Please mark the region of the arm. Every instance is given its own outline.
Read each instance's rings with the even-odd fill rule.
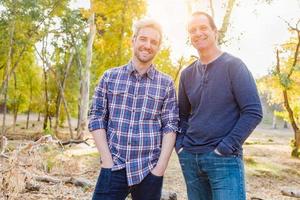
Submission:
[[[232,154],[237,150],[241,149],[244,142],[259,123],[262,118],[262,109],[260,101],[255,82],[251,74],[246,67],[241,61],[240,63],[230,69],[230,75],[232,84],[232,88],[235,99],[240,109],[240,117],[239,119],[231,131],[219,144],[216,149],[219,152],[224,155]]]
[[[97,148],[100,154],[102,162],[101,167],[107,168],[111,168],[113,164],[112,158],[107,142],[106,135],[107,121],[108,117],[107,102],[107,92],[106,88],[107,74],[105,73],[99,83],[95,90],[92,103],[89,114],[89,129],[92,134]]]
[[[178,152],[182,146],[182,142],[185,134],[188,128],[188,121],[190,114],[191,106],[187,97],[184,85],[184,73],[182,73],[180,78],[179,87],[178,99],[179,105],[179,113],[180,121],[179,126],[181,130],[180,131],[177,135],[176,142],[176,147],[175,145],[176,152]]]
[[[101,156],[101,167],[104,168],[112,168],[113,164],[112,156],[110,151],[108,145],[106,137],[106,130],[104,129],[98,129],[94,131],[93,130],[92,134],[97,148]]]
[[[162,147],[160,156],[156,166],[152,171],[153,174],[157,176],[163,176],[167,167],[168,163],[174,147],[176,136],[177,135],[173,132],[171,132],[164,135],[162,143]]]
[[[169,160],[174,147],[176,136],[176,132],[178,128],[178,107],[176,99],[176,95],[174,85],[172,81],[167,90],[167,94],[163,104],[161,117],[162,123],[162,132],[163,136],[161,153],[158,162],[156,166],[152,171],[153,174],[159,176],[163,176],[164,173],[167,167],[168,163]]]

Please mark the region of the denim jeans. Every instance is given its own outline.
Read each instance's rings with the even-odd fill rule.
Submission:
[[[212,151],[212,152],[201,154],[195,154],[182,150],[179,154],[179,159],[182,170],[185,180],[187,188],[188,199],[191,200],[246,200],[244,177],[244,167],[243,162],[241,157],[236,155],[221,156]]]
[[[111,171],[111,169],[106,168],[102,168],[95,188],[92,200],[124,200],[130,192],[133,200],[160,200],[161,196],[162,187],[163,181],[163,177],[156,176],[151,173],[148,174],[141,183],[129,187],[127,182],[126,171],[125,169],[120,170],[116,171]]]

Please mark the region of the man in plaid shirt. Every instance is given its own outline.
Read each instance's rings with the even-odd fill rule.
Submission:
[[[101,156],[101,170],[93,196],[93,200],[124,200],[130,192],[133,200],[159,200],[161,196],[163,177],[166,168],[175,143],[176,134],[178,123],[178,109],[174,85],[172,79],[168,76],[156,70],[152,62],[160,47],[162,36],[161,26],[155,21],[148,19],[144,19],[137,22],[134,27],[134,32],[132,41],[133,47],[133,56],[130,62],[123,66],[111,69],[105,72],[97,87],[96,87],[90,112],[89,130],[92,132],[95,142]]]

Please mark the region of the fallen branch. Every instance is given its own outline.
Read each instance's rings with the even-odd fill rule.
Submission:
[[[62,141],[61,143],[62,145],[75,144],[85,143],[85,144],[89,146],[91,145],[86,142],[91,138],[88,138],[84,140],[74,140]]]
[[[48,176],[34,176],[34,179],[37,181],[43,182],[52,183],[56,184],[62,182],[60,179],[58,179]]]
[[[76,176],[80,176],[90,173],[94,173],[98,172],[98,169],[94,169],[92,170],[88,170],[83,172],[77,173],[63,173],[65,174],[59,173],[52,173],[52,175],[57,176],[63,176],[61,175],[68,176],[73,176],[71,177]]]
[[[1,152],[0,157],[3,157],[7,159],[9,158],[9,156],[3,153],[2,154]]]
[[[34,148],[32,147],[37,147],[41,145],[42,144],[48,143],[49,142],[53,142],[53,139],[51,135],[45,135],[41,137],[36,141],[35,142],[31,142],[26,145],[17,152],[20,153],[28,153]]]
[[[76,186],[85,187],[92,187],[93,185],[90,181],[84,178],[79,178],[69,177],[61,179],[53,178],[55,177],[45,176],[36,176],[33,178],[37,181],[51,183],[55,184],[59,183],[63,183],[67,184],[68,183],[72,184]]]
[[[161,200],[177,200],[177,194],[173,192],[164,191],[163,189],[162,193]]]
[[[293,197],[300,198],[300,190],[298,189],[299,190],[295,189],[289,188],[285,188],[281,190],[281,192],[283,195]]]
[[[64,183],[70,183],[76,185],[74,186],[79,186],[84,188],[91,187],[94,185],[88,180],[84,178],[79,178],[69,177],[71,178],[66,178],[64,181]]]
[[[32,183],[27,182],[25,188],[27,191],[39,191],[40,190],[40,186]]]
[[[8,145],[8,140],[4,135],[2,138],[2,146],[1,144],[2,148],[0,155],[0,156],[5,158],[9,158],[10,157],[6,155],[5,152]]]

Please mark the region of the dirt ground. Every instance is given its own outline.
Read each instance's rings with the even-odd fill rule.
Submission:
[[[247,196],[247,200],[261,199],[264,200],[291,200],[296,198],[281,195],[281,190],[287,187],[300,189],[300,159],[295,159],[290,157],[290,153],[291,149],[289,145],[290,141],[293,137],[293,133],[288,129],[278,129],[274,130],[267,126],[260,125],[248,139],[244,146],[244,155],[246,174]],[[91,139],[89,140],[90,146],[82,143],[77,145],[66,146],[64,150],[56,146],[43,146],[33,155],[37,155],[36,160],[32,155],[24,159],[35,164],[25,169],[31,174],[48,175],[60,179],[67,177],[77,177],[84,178],[89,181],[94,185],[100,170],[99,163],[99,156]],[[30,192],[24,190],[17,194],[10,193],[12,199],[31,199],[80,200],[86,200],[91,199],[93,188],[79,187],[69,184],[59,183],[55,184],[36,182],[40,187],[40,191]],[[175,192],[178,200],[187,200],[186,193],[186,189],[177,156],[173,151],[171,159],[164,178],[164,190]],[[20,140],[9,140],[9,148],[7,154],[12,157],[13,152],[29,141]],[[8,159],[0,158],[0,170],[1,174],[0,180],[5,176],[11,161]],[[19,123],[17,130],[21,136],[20,132],[25,131],[22,123]],[[4,196],[8,193],[2,188],[0,199],[5,199]],[[33,126],[36,131],[38,126]],[[15,184],[20,184],[16,179]]]

